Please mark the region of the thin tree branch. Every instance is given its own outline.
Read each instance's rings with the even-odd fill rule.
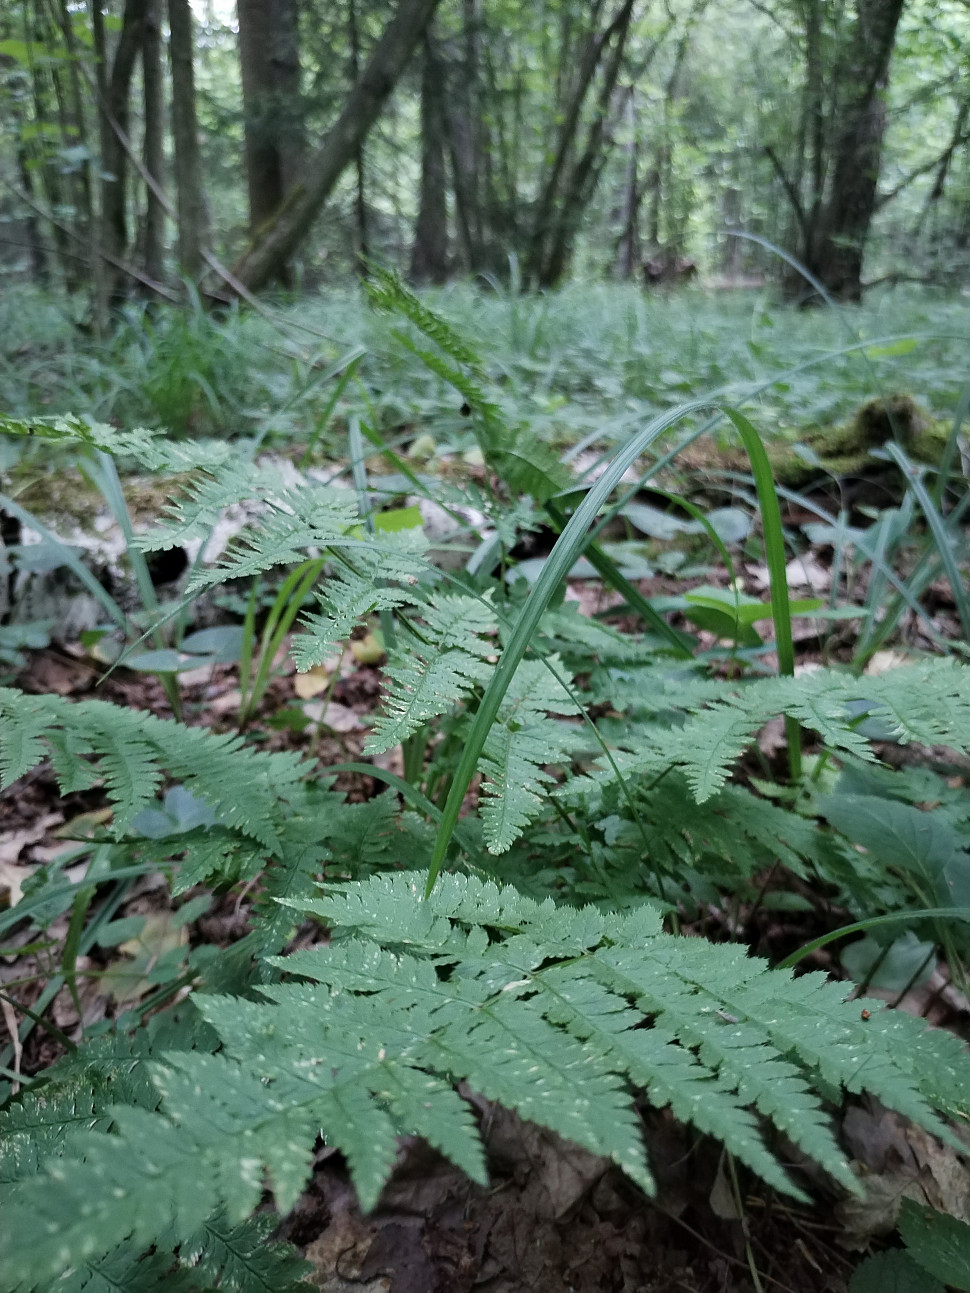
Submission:
[[[763,148],[764,153],[770,161],[782,185],[794,213],[805,245],[809,243],[809,224],[799,194],[787,174],[783,165],[772,147],[766,144]]]

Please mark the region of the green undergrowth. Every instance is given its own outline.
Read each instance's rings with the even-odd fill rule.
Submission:
[[[957,654],[913,652],[899,668],[863,669],[875,646],[851,665],[797,670],[792,619],[841,609],[788,596],[787,542],[769,460],[752,420],[715,396],[669,408],[624,438],[591,488],[538,436],[478,338],[378,271],[369,298],[396,366],[419,368],[455,415],[484,469],[475,480],[429,481],[388,441],[377,408],[349,423],[353,488],[326,485],[273,464],[77,418],[4,420],[0,430],[33,446],[73,448],[109,498],[115,496],[114,458],[186,479],[156,524],[131,538],[129,560],[207,538],[227,508],[246,502],[253,519],[218,558],[187,573],[181,610],[216,589],[245,606],[239,672],[255,688],[257,607],[270,586],[264,659],[275,655],[276,625],[295,623],[290,651],[300,671],[315,668],[365,632],[383,653],[381,703],[369,717],[364,760],[399,749],[402,777],[373,762],[328,768],[294,752],[269,753],[246,730],[221,732],[93,701],[0,689],[0,775],[7,789],[46,764],[63,795],[99,794],[112,810],[70,853],[39,869],[0,920],[0,936],[39,939],[62,917],[69,931],[49,983],[23,1003],[26,1038],[61,991],[76,998],[85,955],[147,936],[143,918],[123,914],[133,881],[164,873],[172,927],[192,926],[213,895],[234,890],[252,901],[247,933],[225,949],[178,937],[142,966],[143,990],[75,1040],[56,1033],[64,1057],[14,1087],[11,1050],[0,1056],[7,1080],[0,1117],[0,1269],[13,1290],[291,1290],[304,1274],[294,1250],[266,1241],[310,1180],[318,1136],[342,1153],[363,1208],[374,1207],[394,1167],[399,1136],[418,1134],[481,1184],[488,1179],[487,1145],[460,1083],[606,1158],[649,1195],[655,1187],[641,1112],[648,1105],[719,1141],[740,1168],[797,1200],[811,1195],[810,1175],[788,1165],[793,1145],[843,1193],[861,1189],[833,1131],[833,1111],[865,1092],[959,1149],[954,1125],[970,1116],[970,1066],[960,1041],[855,990],[904,990],[942,957],[962,986],[970,915],[970,804],[961,778],[970,741],[970,672]],[[591,534],[625,479],[671,432],[712,430],[725,418],[745,448],[760,516],[753,539],[686,507],[712,561],[732,566],[744,542],[756,541],[770,577],[763,600],[715,586],[671,607],[647,596]],[[925,508],[925,572],[958,582],[965,560],[949,481],[938,514],[916,469],[909,517]],[[761,915],[777,913],[847,950],[843,980],[806,970],[796,939],[767,937]],[[471,501],[484,519],[439,566],[410,491],[456,514]],[[897,574],[884,536],[853,538],[889,591],[870,615],[884,624],[897,596],[918,603],[923,586]],[[580,558],[624,604],[614,617],[584,614],[564,593]],[[544,525],[553,547],[528,578],[515,578],[518,543]],[[339,770],[369,774],[385,787],[366,804],[351,803],[335,786]],[[176,708],[178,652],[170,647],[155,658]],[[381,495],[366,464],[373,451],[397,480]],[[759,736],[781,717],[780,755],[764,754]],[[146,586],[148,633],[167,629]],[[317,945],[292,951],[295,930],[318,929]],[[688,935],[716,916],[720,942]]]
[[[597,430],[607,440],[627,434],[633,419],[651,415],[699,391],[721,391],[733,402],[786,373],[758,398],[760,422],[768,437],[837,426],[890,383],[946,417],[959,398],[964,332],[960,300],[935,292],[898,289],[870,295],[865,305],[841,311],[792,311],[774,301],[771,291],[689,291],[656,298],[631,285],[576,284],[540,297],[522,296],[483,282],[455,285],[427,295],[484,353],[508,415],[527,417],[536,434],[554,444],[570,445]],[[216,436],[281,444],[313,438],[326,453],[341,449],[350,412],[367,406],[381,431],[417,434],[432,427],[439,442],[461,445],[467,433],[446,384],[402,355],[384,318],[372,314],[358,290],[332,286],[319,296],[273,305],[266,315],[237,310],[209,313],[196,301],[180,309],[148,303],[130,304],[99,339],[71,302],[23,288],[5,289],[0,313],[0,405],[8,415],[31,417],[84,410],[99,420],[153,426],[180,436]],[[360,363],[331,410],[330,398],[355,355]]]

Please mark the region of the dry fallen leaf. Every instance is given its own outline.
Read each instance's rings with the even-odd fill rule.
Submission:
[[[358,663],[364,665],[373,665],[382,662],[385,657],[385,649],[374,633],[367,633],[361,640],[353,639],[349,644],[350,651]]]
[[[146,978],[162,956],[175,949],[186,946],[189,940],[188,929],[183,925],[176,926],[173,922],[174,912],[150,912],[144,919],[144,926],[137,936],[120,944],[118,949],[127,959],[114,962],[104,973],[102,980],[103,990],[120,1004],[134,1002],[155,989],[159,984],[149,982]]]
[[[363,730],[363,724],[358,713],[349,707],[336,702],[326,705],[322,702],[310,702],[304,706],[304,712],[309,718],[335,733],[342,734]]]
[[[325,663],[316,666],[304,673],[297,673],[294,677],[293,682],[294,692],[300,699],[307,700],[326,691],[331,685],[332,670],[328,670]]]

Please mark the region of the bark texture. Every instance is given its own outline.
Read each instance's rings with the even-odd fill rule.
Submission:
[[[207,217],[202,180],[202,172],[196,112],[193,59],[193,22],[189,0],[168,0],[172,86],[172,128],[174,147],[174,167],[177,191],[178,257],[182,273],[197,279],[203,267],[203,250],[206,238]]]
[[[235,267],[233,276],[249,291],[258,290],[276,277],[309,232],[321,208],[344,168],[352,162],[426,29],[440,0],[400,0],[395,16],[386,27],[339,116],[320,149],[308,159],[304,170],[305,180],[290,191],[283,206]]]
[[[99,78],[101,131],[101,224],[102,246],[110,277],[109,298],[116,299],[123,293],[125,280],[112,263],[125,258],[129,241],[127,210],[127,156],[118,132],[128,135],[131,85],[135,64],[143,43],[147,0],[126,0],[119,39],[110,63],[102,47],[105,61],[103,75]]]
[[[164,82],[162,62],[161,0],[147,0],[142,39],[142,53],[144,112],[144,130],[143,159],[146,171],[156,182],[160,189],[164,189]],[[142,262],[146,276],[156,282],[162,280],[165,215],[164,206],[155,192],[148,187],[141,241]]]
[[[861,300],[863,259],[872,218],[878,205],[878,186],[882,146],[886,124],[885,95],[897,29],[906,0],[856,0],[854,24],[844,64],[839,71],[840,100],[828,150],[821,138],[818,74],[812,69],[814,28],[809,24],[806,132],[811,140],[812,179],[808,204],[798,201],[798,184],[787,181],[776,158],[771,158],[786,187],[800,235],[800,259],[831,296],[848,302]],[[804,279],[794,278],[787,283],[790,295],[805,295]],[[824,201],[821,193],[825,175],[830,176]]]
[[[412,251],[410,275],[413,281],[440,284],[446,280],[448,271],[448,244],[445,149],[444,80],[445,70],[430,37],[426,37],[423,51],[421,89],[421,181],[419,208]]]
[[[290,189],[298,180],[303,149],[301,83],[299,44],[299,12],[296,0],[238,0],[239,48],[243,98],[246,165],[251,233],[253,237],[277,213]]]

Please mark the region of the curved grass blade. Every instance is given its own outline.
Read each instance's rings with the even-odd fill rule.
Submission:
[[[555,545],[527,599],[483,696],[471,728],[444,807],[429,871],[426,893],[430,894],[441,868],[467,792],[489,733],[517,668],[527,651],[541,619],[561,582],[566,577],[585,545],[587,530],[612,492],[645,449],[669,428],[683,417],[710,407],[709,400],[699,400],[679,406],[655,418],[623,447],[571,516]]]
[[[780,674],[794,676],[794,651],[791,622],[791,611],[787,583],[785,545],[779,503],[769,459],[757,431],[743,414],[727,408],[725,413],[738,431],[750,461],[761,512],[766,561],[769,573],[772,612]],[[785,724],[791,779],[797,783],[801,776],[801,733],[796,719],[786,715]]]
[[[791,969],[807,956],[830,943],[853,933],[862,932],[877,927],[911,923],[915,920],[928,919],[950,919],[970,921],[970,907],[933,908],[910,909],[854,922],[827,933],[804,945],[778,963],[777,969]]]
[[[970,605],[944,519],[940,513],[923,480],[923,471],[914,465],[900,445],[894,442],[886,442],[885,451],[901,470],[925,517],[952,592],[964,635],[970,639]]]

